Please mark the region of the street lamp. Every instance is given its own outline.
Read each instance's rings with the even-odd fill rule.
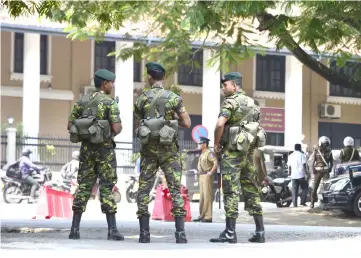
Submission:
[[[11,128],[14,122],[14,118],[12,117],[8,117],[8,123]]]

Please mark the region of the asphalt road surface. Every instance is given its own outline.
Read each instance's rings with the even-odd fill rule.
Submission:
[[[324,257],[340,257],[345,254],[360,257],[361,252],[360,248],[354,248],[361,242],[361,228],[351,227],[328,227],[267,225],[267,244],[252,244],[247,241],[254,229],[252,224],[237,224],[238,244],[217,244],[208,242],[210,237],[216,236],[224,229],[224,225],[219,223],[208,224],[196,223],[186,223],[186,230],[189,243],[182,245],[174,244],[174,223],[168,222],[151,221],[151,244],[141,244],[137,243],[138,235],[138,223],[134,221],[123,221],[119,227],[126,240],[122,242],[106,241],[107,230],[105,221],[93,220],[86,220],[81,223],[81,240],[68,240],[70,221],[54,220],[21,220],[7,219],[2,221],[1,248],[1,257],[20,255],[43,257],[58,257],[68,255],[74,256],[78,254],[84,257],[92,255],[115,255],[123,257],[158,257],[166,255],[172,257],[183,257],[187,255],[194,258],[198,255],[212,255],[209,257],[233,256],[237,254],[244,257],[267,255],[282,257],[297,256],[302,253],[303,256],[310,252],[321,251]]]

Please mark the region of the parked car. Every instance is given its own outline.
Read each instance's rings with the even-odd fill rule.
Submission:
[[[322,183],[318,197],[321,203],[321,207],[331,209],[339,209],[344,212],[348,214],[353,214],[361,218],[361,161],[353,162],[338,165],[338,169],[341,167],[340,171],[345,168],[344,172]]]

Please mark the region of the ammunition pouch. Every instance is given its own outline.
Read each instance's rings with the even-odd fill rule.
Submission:
[[[174,143],[178,135],[178,120],[165,120],[164,117],[159,117],[157,118],[149,118],[141,120],[140,126],[136,131],[136,135],[141,144],[148,144],[150,140],[159,141],[160,144],[165,145],[169,145]]]
[[[70,141],[74,143],[83,142],[89,142],[95,144],[99,144],[103,143],[111,138],[111,129],[108,120],[98,120],[92,116],[90,117],[83,117],[76,120],[72,125],[69,131],[70,133]]]
[[[229,139],[226,139],[227,143],[225,145],[227,150],[234,151],[248,151],[251,146],[256,147],[261,147],[265,145],[266,138],[264,130],[259,124],[258,122],[252,122],[248,123],[242,123],[238,126],[233,126],[226,128],[228,129],[224,135]]]

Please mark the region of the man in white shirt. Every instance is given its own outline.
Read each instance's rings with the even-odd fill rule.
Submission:
[[[306,178],[306,157],[304,153],[302,152],[301,148],[301,144],[295,144],[295,151],[290,155],[289,155],[287,164],[292,181],[292,196],[293,206],[297,208],[297,203],[299,187],[301,187],[302,191],[301,196],[301,205],[306,206],[307,194],[308,188],[308,184]]]

